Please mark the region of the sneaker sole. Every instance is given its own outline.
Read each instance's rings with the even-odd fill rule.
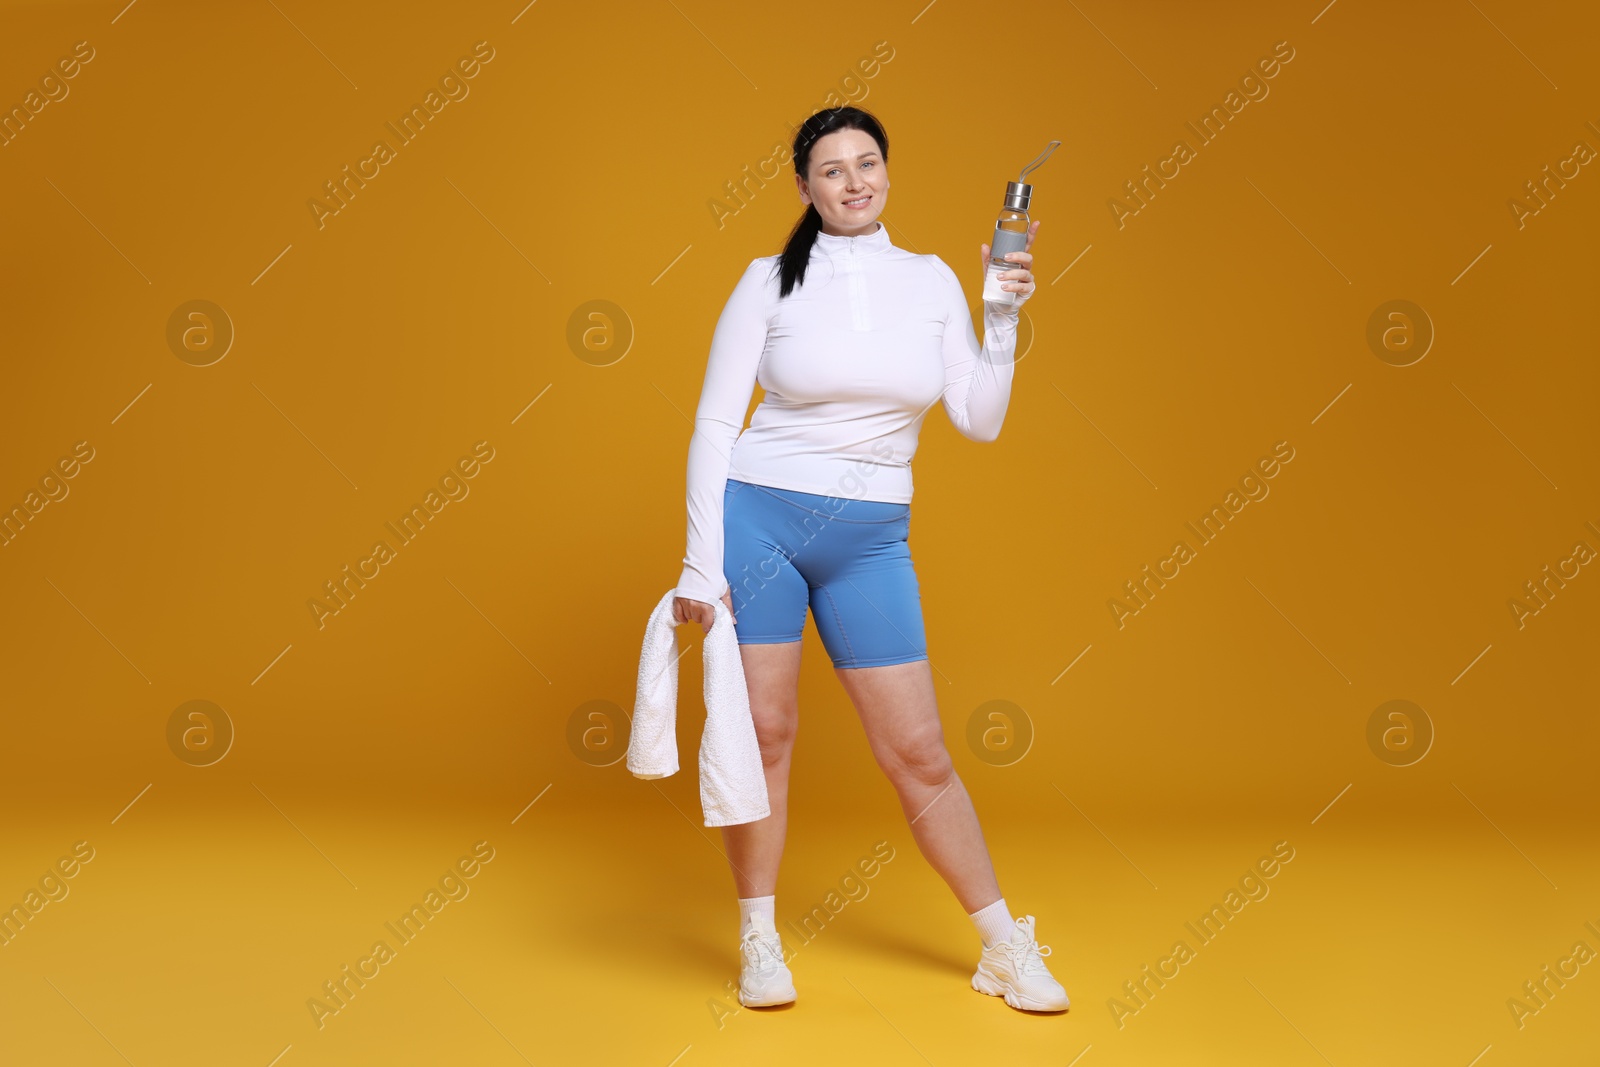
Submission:
[[[1022,997],[1009,987],[981,971],[974,974],[971,983],[973,989],[986,995],[1003,997],[1006,1004],[1014,1009],[1051,1012],[1067,1010],[1070,1006],[1070,1001],[1064,998],[1060,1004]]]
[[[792,989],[782,994],[778,994],[762,998],[747,998],[742,988],[737,996],[743,1007],[756,1007],[777,1006],[795,1002],[798,998]]]

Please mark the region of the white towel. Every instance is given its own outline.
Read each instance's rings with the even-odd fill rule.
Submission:
[[[715,621],[704,642],[704,699],[707,712],[699,754],[701,798],[706,827],[751,823],[771,815],[763,765],[754,725],[733,620],[725,604],[714,602]],[[643,642],[626,765],[636,777],[647,779],[666,777],[679,770],[675,731],[677,703],[678,659],[673,604],[677,592],[673,588],[659,602],[650,616]]]

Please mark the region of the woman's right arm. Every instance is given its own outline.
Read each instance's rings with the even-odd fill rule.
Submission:
[[[751,261],[727,301],[713,335],[687,459],[687,549],[675,595],[709,604],[730,591],[723,569],[723,500],[729,474],[731,450],[743,427],[767,336],[770,289],[768,278],[773,260],[769,257]]]

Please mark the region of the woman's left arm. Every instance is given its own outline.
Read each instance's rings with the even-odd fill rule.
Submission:
[[[1018,266],[999,275],[1006,288],[1019,294],[1015,304],[983,303],[984,330],[981,342],[976,338],[964,292],[953,273],[946,268],[950,305],[943,342],[946,388],[941,395],[952,424],[967,438],[984,443],[998,438],[1009,401],[1020,308],[1034,290],[1031,247],[1040,222],[1031,224],[1024,251],[1011,253],[1008,258]],[[989,245],[981,245],[982,261],[987,272]]]

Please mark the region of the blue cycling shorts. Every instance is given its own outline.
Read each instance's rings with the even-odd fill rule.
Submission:
[[[808,605],[821,639],[836,668],[883,666],[928,659],[919,586],[908,547],[910,504],[835,497],[764,486],[729,478],[724,497],[724,571],[730,587],[736,621],[735,632],[739,644],[800,642]]]

